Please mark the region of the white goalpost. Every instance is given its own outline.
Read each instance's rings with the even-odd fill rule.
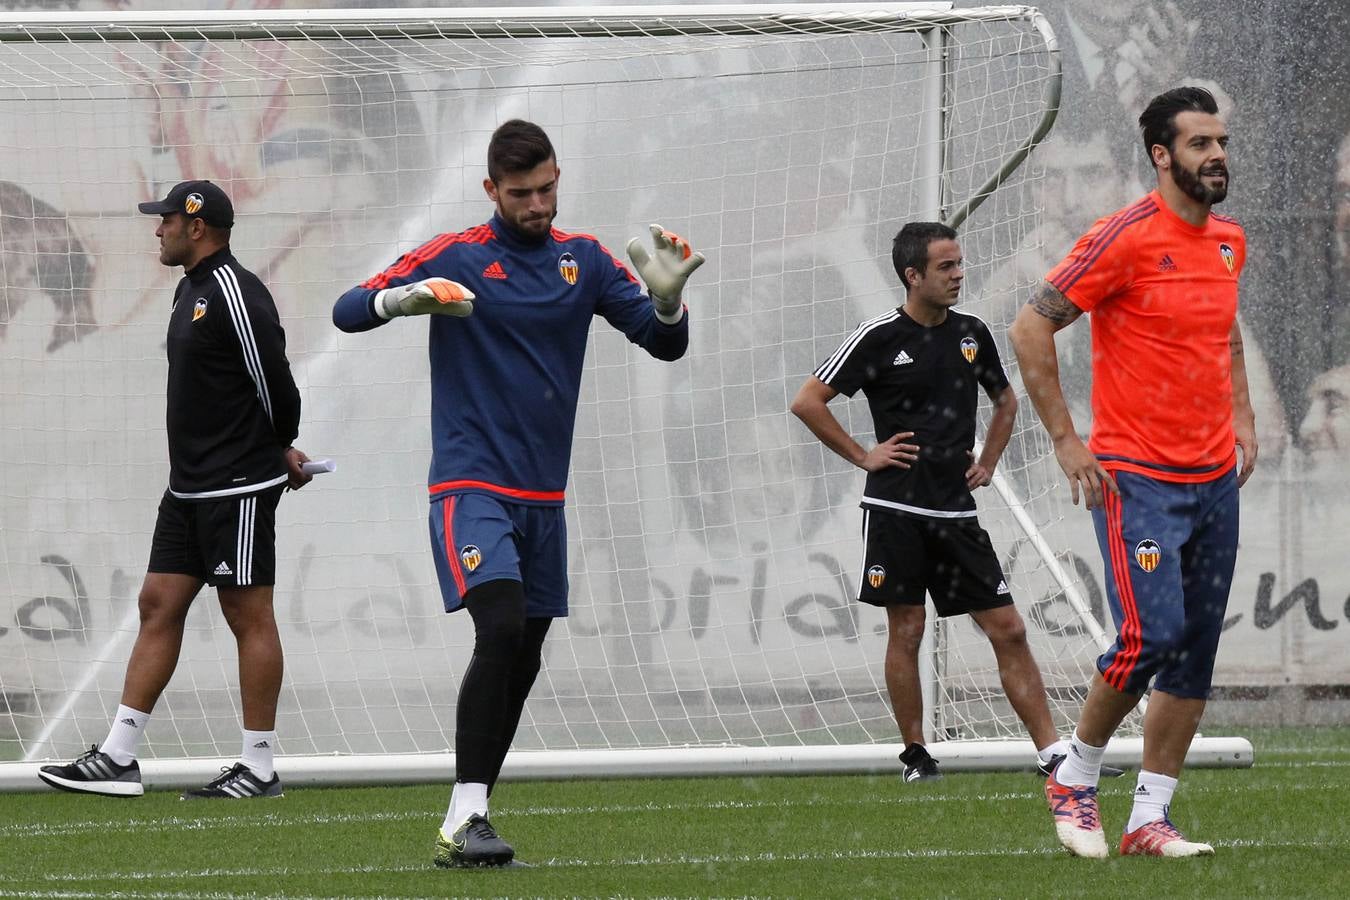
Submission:
[[[468,616],[443,614],[427,540],[425,476],[431,446],[425,324],[408,320],[358,337],[338,333],[328,318],[335,297],[429,237],[484,222],[492,210],[481,189],[488,136],[511,116],[538,121],[555,141],[561,167],[559,228],[594,234],[616,252],[654,221],[687,236],[709,259],[690,284],[691,350],[674,366],[649,360],[602,322],[592,333],[566,496],[572,616],[555,624],[503,778],[891,771],[900,748],[882,677],[885,617],[853,600],[860,575],[860,474],[825,450],[786,410],[798,385],[858,322],[897,303],[889,241],[904,220],[941,219],[959,227],[968,263],[963,307],[991,323],[1010,373],[1016,370],[1005,329],[1043,270],[1044,175],[1032,150],[1054,123],[1061,79],[1055,35],[1037,10],[1019,5],[960,9],[941,3],[0,14],[0,777],[0,790],[36,789],[39,763],[70,758],[102,740],[118,702],[157,501],[166,484],[163,340],[176,272],[158,265],[153,221],[134,210],[181,179],[209,178],[225,186],[238,210],[232,250],[275,294],[304,408],[299,446],[339,467],[283,501],[278,513],[277,614],[286,656],[277,769],[290,784],[451,781],[456,693],[473,644]],[[1095,546],[1086,514],[1072,509],[1044,432],[1026,404],[993,488],[977,497],[1041,663],[1058,727],[1070,727],[1106,633]],[[178,670],[148,726],[141,765],[148,786],[195,786],[239,750],[235,644],[208,588],[192,608]],[[964,618],[935,623],[923,658],[933,751],[947,769],[1030,767],[1033,751],[1001,691],[989,646]],[[1246,740],[1205,738],[1192,746],[1192,765],[1249,765]],[[1137,719],[1109,748],[1108,761],[1138,763]],[[854,435],[871,432],[864,402],[836,410]]]

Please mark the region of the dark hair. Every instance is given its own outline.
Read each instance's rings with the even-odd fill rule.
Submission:
[[[1155,145],[1162,145],[1172,152],[1178,133],[1175,123],[1176,114],[1188,111],[1201,112],[1215,115],[1219,112],[1217,103],[1210,91],[1199,87],[1187,86],[1172,89],[1153,98],[1138,119],[1146,154],[1154,166],[1151,149]]]
[[[488,150],[488,174],[491,181],[496,185],[504,175],[530,171],[542,163],[555,158],[553,147],[546,133],[536,124],[519,119],[512,119],[499,126],[492,135]]]
[[[940,240],[953,240],[957,238],[957,232],[952,228],[940,222],[912,222],[904,225],[893,240],[892,258],[895,269],[906,289],[911,288],[904,274],[907,268],[913,267],[924,273],[928,260],[928,247],[932,242]]]

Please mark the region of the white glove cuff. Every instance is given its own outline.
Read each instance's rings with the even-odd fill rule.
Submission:
[[[393,312],[386,308],[386,301],[390,299],[391,289],[384,289],[375,294],[373,306],[375,312],[382,320],[389,320],[400,314],[395,306]]]
[[[654,307],[654,311],[656,316],[659,321],[667,325],[676,325],[681,321],[685,314],[685,306],[681,303],[673,314],[663,314],[658,307]]]

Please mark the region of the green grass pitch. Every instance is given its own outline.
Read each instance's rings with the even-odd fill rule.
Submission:
[[[1198,770],[1185,773],[1172,816],[1187,835],[1216,845],[1216,857],[1196,860],[1120,859],[1078,861],[1059,851],[1037,777],[1029,774],[952,774],[935,785],[904,785],[897,776],[779,777],[636,781],[586,781],[503,784],[494,799],[493,821],[532,869],[441,871],[431,865],[433,839],[449,795],[447,786],[292,790],[281,800],[187,804],[165,791],[126,801],[53,792],[0,795],[0,897],[65,898],[111,896],[131,898],[534,896],[1008,897],[1342,897],[1350,851],[1350,728],[1256,731],[1256,765],[1250,770]],[[1129,808],[1132,776],[1103,784],[1102,809],[1109,840],[1117,841]]]

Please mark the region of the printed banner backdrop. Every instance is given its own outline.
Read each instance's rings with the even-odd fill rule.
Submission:
[[[227,152],[208,138],[221,126],[206,108],[168,101],[155,121],[99,120],[103,134],[121,129],[120,152],[86,166],[77,141],[53,132],[50,155],[21,159],[0,139],[0,228],[6,265],[37,268],[7,273],[0,315],[0,439],[13,466],[0,473],[0,565],[0,693],[21,714],[36,681],[115,695],[135,627],[135,605],[157,498],[164,488],[163,327],[177,274],[155,261],[153,221],[134,216],[135,205],[189,174],[230,182],[242,214],[234,249],[276,293],[301,391],[345,400],[322,409],[308,404],[299,446],[339,458],[339,473],[283,504],[279,551],[295,568],[279,574],[277,606],[288,654],[317,661],[287,688],[297,696],[351,684],[366,694],[369,733],[381,732],[386,693],[415,711],[410,750],[439,746],[471,639],[466,620],[423,618],[438,606],[424,528],[407,532],[367,524],[403,521],[426,504],[419,471],[429,448],[425,354],[399,354],[406,333],[337,337],[327,318],[332,299],[422,237],[479,223],[490,211],[480,195],[482,136],[507,115],[531,113],[531,107],[427,109],[400,100],[360,107],[289,105],[284,116],[261,115],[227,143],[256,146],[256,156]],[[1221,99],[1232,130],[1232,189],[1224,210],[1247,226],[1249,250],[1241,307],[1261,445],[1260,467],[1243,494],[1242,545],[1215,682],[1222,688],[1350,684],[1350,566],[1344,565],[1350,505],[1350,315],[1343,295],[1350,275],[1350,31],[1323,27],[1342,11],[1330,0],[1293,14],[1276,1],[1099,3],[1045,2],[1062,47],[1066,89],[1057,127],[1033,160],[1044,169],[1047,212],[1031,251],[1012,253],[991,281],[1034,283],[1093,221],[1145,192],[1153,179],[1132,122],[1150,95],[1182,81],[1209,85]],[[585,391],[597,397],[578,423],[568,528],[599,539],[572,547],[574,614],[567,627],[591,677],[618,679],[625,668],[724,659],[727,691],[775,673],[738,670],[737,644],[753,642],[771,670],[804,666],[794,638],[821,637],[802,682],[832,667],[879,680],[882,641],[876,617],[850,603],[861,476],[836,465],[807,485],[784,484],[772,461],[737,458],[734,445],[711,448],[730,465],[754,468],[753,490],[704,491],[706,473],[692,463],[675,476],[680,504],[650,504],[644,485],[666,474],[628,462],[650,441],[691,462],[709,451],[699,418],[728,401],[709,370],[694,365],[671,376],[609,336],[592,346]],[[829,250],[826,292],[846,294],[854,322],[896,302],[883,248],[908,211],[894,201],[894,218]],[[215,603],[198,603],[174,702],[211,706],[225,735],[234,728],[225,681],[231,650]],[[791,370],[739,385],[761,417],[739,423],[758,445],[785,446],[780,431],[801,426],[768,405],[787,402],[820,353],[808,341]],[[1100,564],[1087,513],[1074,508],[1055,537],[1087,576],[1089,600],[1101,608]],[[1088,322],[1081,321],[1060,344],[1079,429],[1088,429]],[[559,224],[586,231],[601,175],[573,163]],[[451,148],[406,139],[402,121],[440,115],[456,115],[476,141]],[[73,449],[88,480],[54,475],[56,454],[73,452],[48,425],[56,417],[80,417],[84,436]],[[632,227],[662,214],[633,202],[603,236],[616,249]],[[749,504],[764,528],[752,534],[721,527],[736,504]],[[55,380],[65,395],[117,400],[52,407],[49,393],[22,386]],[[340,177],[337,194],[316,197],[305,180],[315,166]],[[717,374],[755,363],[728,335]],[[665,556],[650,556],[639,535],[666,530],[674,536]],[[347,480],[343,459],[375,460],[371,482]],[[861,397],[840,413],[859,437],[869,432]],[[429,195],[437,221],[406,221],[403,209]],[[563,720],[534,722],[542,743],[571,727]],[[1031,618],[1055,619],[1039,590],[1027,599]],[[93,660],[79,675],[63,665],[79,645]],[[709,622],[732,634],[731,646],[709,646]],[[690,427],[659,434],[653,411]],[[892,728],[884,709],[870,714],[880,736]],[[560,148],[586,146],[569,124]],[[373,177],[379,158],[398,158],[399,167]],[[679,401],[661,391],[668,378],[681,379]],[[606,641],[617,632],[648,634],[646,641]],[[340,520],[354,506],[364,513],[359,527]],[[717,356],[711,346],[691,352],[700,364]],[[383,366],[351,368],[367,354]],[[210,643],[209,663],[192,659]]]

